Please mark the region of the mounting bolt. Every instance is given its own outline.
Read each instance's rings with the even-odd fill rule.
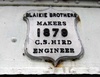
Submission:
[[[33,0],[31,1],[36,2],[38,0]]]
[[[78,4],[79,4],[79,0],[76,0],[75,3]]]
[[[100,1],[96,2],[99,4],[100,4]]]
[[[17,42],[17,40],[14,36],[11,40],[13,43]]]
[[[8,1],[13,2],[15,0],[10,0]]]
[[[59,0],[54,0],[55,3],[59,2],[57,1]]]

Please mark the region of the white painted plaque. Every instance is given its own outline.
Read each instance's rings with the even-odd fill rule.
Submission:
[[[40,59],[48,59],[53,61],[55,66],[59,61],[59,60],[68,59],[76,59],[81,57],[83,53],[83,49],[82,44],[78,35],[77,30],[78,17],[79,17],[76,13],[70,10],[57,10],[53,8],[47,8],[49,9],[37,10],[31,10],[26,13],[23,18],[27,23],[28,24],[27,29],[27,37],[25,43],[25,52],[27,56],[33,59],[35,58]]]

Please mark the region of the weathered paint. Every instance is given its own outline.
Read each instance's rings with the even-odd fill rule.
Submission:
[[[79,26],[77,26],[80,37],[84,47],[85,53],[84,57],[81,59],[73,61],[69,60],[67,60],[62,63],[55,68],[51,63],[43,61],[44,60],[32,60],[27,57],[28,56],[23,56],[24,50],[24,44],[26,36],[27,29],[27,25],[26,24],[23,20],[23,14],[32,9],[38,9],[45,8],[45,7],[27,6],[0,6],[0,74],[60,74],[58,73],[65,74],[81,74],[85,73],[92,74],[100,74],[100,64],[99,57],[100,59],[100,54],[99,49],[100,51],[100,44],[99,46],[100,40],[100,13],[100,9],[98,8],[85,8],[79,7],[81,8],[75,7],[58,7],[58,9],[70,9],[74,11],[78,14],[79,14],[81,21],[81,27]],[[16,39],[17,40],[16,42],[12,42],[12,39]],[[57,8],[56,6],[55,8]]]

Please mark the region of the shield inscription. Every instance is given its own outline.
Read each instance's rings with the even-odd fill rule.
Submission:
[[[25,13],[23,17],[23,18],[27,23],[27,35],[25,43],[25,54],[32,59],[39,59],[50,60],[54,62],[52,63],[56,66],[59,61],[61,60],[72,59],[76,59],[80,58],[83,54],[84,50],[80,39],[77,30],[77,25],[79,17],[76,13],[70,10],[59,10],[52,8],[46,8],[48,9],[36,10],[31,10]]]

